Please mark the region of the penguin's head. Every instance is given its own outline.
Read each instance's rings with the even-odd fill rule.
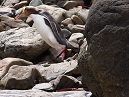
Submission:
[[[15,20],[19,18],[23,18],[27,17],[31,14],[37,14],[38,12],[36,8],[32,6],[25,6],[15,11],[15,19],[14,17]]]

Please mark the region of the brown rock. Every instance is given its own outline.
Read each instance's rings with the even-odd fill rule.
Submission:
[[[68,26],[69,30],[73,33],[83,33],[85,30],[85,25],[75,25],[69,24]]]
[[[19,58],[5,58],[1,60],[0,61],[0,78],[2,78],[8,71],[11,66],[15,65],[24,66],[33,65],[33,63]]]
[[[25,27],[29,27],[29,25],[25,23],[21,20],[15,20],[12,18],[7,16],[1,15],[0,18],[0,23],[1,29],[0,30],[4,31],[2,30],[8,30],[12,28],[15,28],[20,27],[18,28]]]
[[[0,23],[0,32],[3,31],[4,31],[3,25]]]
[[[77,15],[73,15],[71,18],[74,24],[76,24],[83,25],[84,23]]]
[[[35,84],[41,82],[42,80],[42,79],[39,72],[34,68],[27,66],[19,66],[15,65],[11,67],[10,68],[7,74],[1,79],[1,83],[3,84],[6,89],[28,89],[32,88]]]
[[[15,4],[14,7],[16,10],[24,6],[27,6],[28,5],[28,1],[22,1],[20,2]]]
[[[68,10],[73,8],[77,6],[79,4],[75,1],[66,1],[66,2],[63,7]]]

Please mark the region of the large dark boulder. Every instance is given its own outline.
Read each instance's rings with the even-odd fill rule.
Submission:
[[[87,38],[88,46],[88,49],[86,45],[82,50],[81,50],[79,55],[78,58],[80,70],[82,74],[84,87],[88,86],[88,87],[95,96],[100,97],[129,97],[129,0],[93,0],[95,1],[92,6],[90,10],[86,25],[86,29],[85,36]]]

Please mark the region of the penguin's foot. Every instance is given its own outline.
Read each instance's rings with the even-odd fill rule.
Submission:
[[[65,58],[66,48],[63,48],[56,57],[56,59],[60,57],[61,55],[62,57],[62,62]]]

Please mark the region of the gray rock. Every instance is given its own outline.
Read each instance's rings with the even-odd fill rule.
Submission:
[[[129,4],[128,6],[129,1],[127,0],[95,0],[90,10],[90,11],[89,15],[87,19],[85,36],[86,36],[88,44],[88,48],[83,48],[79,55],[79,66],[81,70],[83,77],[83,82],[85,87],[86,83],[87,85],[94,95],[98,97],[129,97],[129,76],[128,78],[129,70],[129,60],[128,62],[129,56],[129,27],[129,18],[128,20],[129,14],[129,8],[128,10]]]
[[[58,76],[57,79],[54,80],[49,83],[52,83],[54,87],[56,90],[60,90],[66,88],[79,88],[80,86],[80,85],[79,81],[75,78],[71,76],[61,75],[63,76]]]
[[[0,78],[1,78],[6,74],[7,74],[8,71],[10,67],[14,65],[25,66],[33,65],[33,63],[19,58],[5,58],[1,60],[0,61]]]
[[[71,36],[71,32],[67,29],[61,29],[61,30],[63,33],[66,39],[67,39]]]
[[[6,0],[1,0],[0,3],[1,5],[3,1],[4,1]]]
[[[15,65],[11,67],[10,68],[7,74],[1,79],[1,83],[3,84],[6,89],[28,89],[32,88],[35,84],[41,82],[42,80],[39,72],[34,68],[27,66],[19,66]]]
[[[63,15],[66,10],[62,9],[64,8],[59,8],[47,5],[41,5],[37,7],[43,9],[44,9],[48,11],[53,17],[56,21],[56,22],[61,23],[62,19],[63,21],[64,19]]]
[[[47,92],[39,90],[1,90],[0,92],[0,96],[3,97],[29,97],[27,96],[34,97],[91,97],[92,93],[91,92],[81,91],[74,91],[60,92]]]
[[[36,30],[37,29],[30,27],[26,27],[28,28],[17,28],[6,31],[1,32],[0,35],[0,56],[1,58],[10,57],[16,57],[28,60],[33,60],[31,59],[35,58],[48,49],[48,45],[45,43],[40,35]]]
[[[83,20],[83,21],[85,24],[89,13],[89,9],[82,9],[76,14]]]
[[[44,80],[45,78],[47,83],[48,82],[54,79],[55,79],[60,75],[64,74],[68,74],[75,70],[76,70],[77,66],[78,68],[77,64],[78,64],[77,60],[71,60],[73,61],[65,62],[57,63],[51,64],[51,65],[47,67],[43,67],[41,63],[41,65],[34,66],[36,65],[31,65],[31,66],[36,68],[41,74],[43,78]]]
[[[11,16],[15,15],[14,14],[13,11],[14,13],[14,9],[7,6],[5,7],[0,7],[0,15]]]
[[[75,8],[68,10],[66,10],[63,14],[64,17],[67,18],[71,18],[73,16],[71,15],[75,15],[83,8],[79,7],[75,7]]]
[[[42,0],[43,3],[47,5],[52,5],[56,4],[57,6],[58,2],[63,1],[66,1],[64,0]]]
[[[20,0],[3,0],[2,5],[7,6],[13,7],[13,4],[17,4],[16,3],[20,2]]]
[[[62,8],[63,7],[65,6],[66,7],[69,9],[69,8],[73,8],[72,9],[78,6],[79,4],[78,3],[82,4],[83,5],[84,5],[84,1],[82,0],[55,0],[58,1],[57,4],[58,6]],[[73,7],[70,6],[71,4],[72,6]],[[73,4],[75,5],[72,5]]]
[[[43,4],[42,0],[31,0],[31,3],[30,1],[29,6],[38,6]]]

